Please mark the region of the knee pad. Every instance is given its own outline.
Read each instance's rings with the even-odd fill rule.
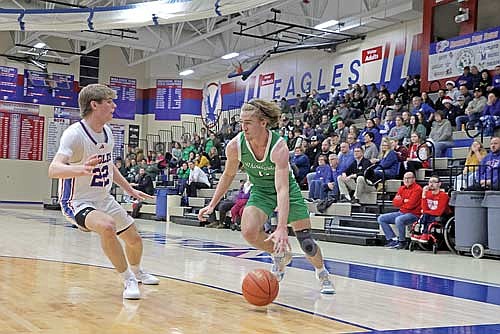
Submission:
[[[318,247],[315,241],[312,239],[311,234],[311,230],[309,229],[304,229],[306,230],[296,231],[295,233],[298,240],[301,248],[305,253],[307,256],[311,257],[315,256],[318,250]]]

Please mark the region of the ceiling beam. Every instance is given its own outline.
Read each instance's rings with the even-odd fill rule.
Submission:
[[[172,52],[186,47],[201,41],[205,39],[219,34],[223,32],[237,27],[238,26],[237,22],[241,20],[241,17],[238,17],[228,21],[228,23],[223,26],[206,33],[201,36],[195,37],[176,45],[158,50],[152,54],[137,60],[128,65],[133,66]],[[269,13],[269,8],[267,7],[251,14],[251,18],[255,18]],[[274,7],[281,7],[295,0],[287,0]]]

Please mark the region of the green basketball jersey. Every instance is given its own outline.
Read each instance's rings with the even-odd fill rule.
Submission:
[[[249,176],[250,181],[253,185],[253,189],[259,189],[266,191],[275,192],[275,172],[276,166],[274,162],[272,162],[271,157],[273,151],[280,140],[283,140],[278,133],[269,130],[268,141],[263,159],[258,161],[251,149],[250,145],[246,139],[243,132],[240,132],[239,137],[239,161],[243,164],[244,170]],[[290,168],[289,177],[289,185],[291,186],[296,183]]]

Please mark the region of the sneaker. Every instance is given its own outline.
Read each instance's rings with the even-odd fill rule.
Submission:
[[[138,282],[135,277],[131,277],[124,281],[124,285],[123,298],[126,299],[140,299],[140,291],[138,286]]]
[[[330,276],[327,270],[323,270],[317,274],[317,277],[320,282],[321,287],[320,292],[320,293],[325,294],[335,294],[335,291],[334,286],[331,280],[330,281]]]
[[[394,247],[392,248],[395,249],[406,249],[407,247],[407,242],[405,241],[399,241],[397,245]]]
[[[387,248],[395,248],[393,247],[397,246],[398,242],[398,240],[392,240],[392,239],[388,241],[385,246]]]
[[[290,263],[292,259],[292,254],[287,251],[281,254],[273,254],[272,259],[273,259],[273,263],[271,271],[276,277],[279,282],[283,279],[285,272],[285,267]]]
[[[430,235],[427,233],[423,233],[420,237],[418,241],[422,243],[428,243],[430,239]]]
[[[137,282],[141,283],[145,285],[158,285],[159,283],[159,279],[152,275],[141,270],[136,276]]]
[[[216,228],[219,224],[219,222],[215,221],[211,223],[210,223],[207,225],[205,226],[208,228]]]
[[[351,200],[351,204],[356,206],[360,206],[360,202],[358,198],[354,198]]]

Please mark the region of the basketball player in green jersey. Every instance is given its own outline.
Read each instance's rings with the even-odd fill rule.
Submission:
[[[244,238],[253,246],[273,254],[273,264],[272,271],[280,281],[283,277],[286,265],[291,262],[291,256],[287,225],[290,223],[307,258],[316,269],[316,275],[321,285],[321,293],[332,295],[335,291],[328,272],[324,266],[321,250],[311,236],[311,225],[309,217],[309,213],[299,188],[293,176],[289,163],[289,152],[285,141],[275,132],[268,130],[278,123],[281,111],[276,104],[259,99],[255,99],[242,105],[241,114],[242,131],[227,144],[226,151],[227,160],[223,174],[218,184],[214,195],[209,205],[200,210],[198,217],[202,222],[211,213],[227,191],[235,176],[241,162],[252,184],[251,194],[244,210],[241,222],[241,230]],[[278,213],[278,224],[275,232],[268,236],[263,229],[263,225],[276,208]]]

